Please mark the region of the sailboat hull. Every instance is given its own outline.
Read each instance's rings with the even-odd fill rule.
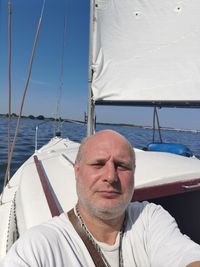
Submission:
[[[11,179],[9,185],[5,188],[3,196],[3,203],[0,207],[1,222],[0,223],[0,235],[1,239],[0,246],[0,259],[4,256],[17,237],[17,234],[21,235],[28,229],[33,226],[44,222],[56,215],[52,210],[51,203],[48,199],[50,195],[59,212],[66,212],[72,208],[77,202],[76,187],[76,182],[73,169],[73,165],[79,148],[79,144],[68,139],[56,137],[40,149],[23,164]],[[187,186],[192,186],[191,181],[198,184],[200,175],[200,161],[195,158],[187,158],[182,156],[161,152],[151,152],[135,149],[136,157],[135,190],[133,201],[138,200],[142,201],[145,200],[153,201],[162,205],[175,217],[182,231],[192,237],[196,242],[200,242],[200,237],[198,234],[198,227],[200,220],[195,207],[199,203],[200,191],[193,187],[192,192],[188,192]],[[44,187],[41,179],[41,174],[45,180],[46,185]],[[39,171],[37,164],[40,165]],[[11,238],[11,232],[14,238]]]

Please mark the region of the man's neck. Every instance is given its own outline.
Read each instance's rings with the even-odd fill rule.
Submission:
[[[124,219],[124,215],[122,215],[116,218],[108,220],[104,220],[91,215],[87,212],[80,206],[78,204],[78,209],[83,221],[87,228],[96,240],[112,245],[115,244],[116,239],[119,232],[121,231]]]

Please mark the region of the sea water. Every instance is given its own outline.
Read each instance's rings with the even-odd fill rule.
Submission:
[[[52,138],[57,130],[58,124],[52,121],[44,120],[33,120],[25,118],[21,120],[19,133],[14,151],[11,167],[11,177],[26,159],[27,160],[35,151],[35,139],[36,127],[38,127],[38,134],[37,143],[38,149]],[[112,129],[117,131],[125,136],[129,140],[131,144],[137,148],[144,148],[148,143],[152,142],[152,130],[150,129],[141,128],[126,126],[102,125],[97,124],[96,130],[107,129]],[[180,143],[189,147],[198,158],[200,158],[200,133],[180,131],[162,130],[162,136],[163,142]],[[8,140],[7,127],[8,129],[8,122],[7,118],[0,118],[0,190],[1,192],[7,162]],[[74,141],[80,142],[86,134],[86,125],[74,123],[65,122],[60,125],[62,137],[66,137]],[[12,119],[11,132],[11,140],[13,139],[15,127],[16,127],[16,119]],[[159,142],[158,132],[156,137]]]

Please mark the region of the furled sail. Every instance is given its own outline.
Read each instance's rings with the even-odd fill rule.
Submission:
[[[110,102],[139,103],[143,104],[162,103],[168,105],[200,105],[200,0],[183,0],[181,1],[171,0],[97,0],[95,1],[92,62],[93,76],[92,87],[92,91],[94,99],[97,103]]]

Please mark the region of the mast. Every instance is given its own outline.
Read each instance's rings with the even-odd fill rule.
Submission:
[[[94,20],[95,14],[95,0],[90,0],[90,17],[89,36],[89,64],[88,83],[88,102],[87,121],[87,136],[90,136],[94,131],[94,127],[95,121],[94,123],[95,106],[93,98],[92,90],[91,85],[92,87],[93,69],[92,65],[93,53],[93,44],[94,28],[94,24],[95,18]]]

